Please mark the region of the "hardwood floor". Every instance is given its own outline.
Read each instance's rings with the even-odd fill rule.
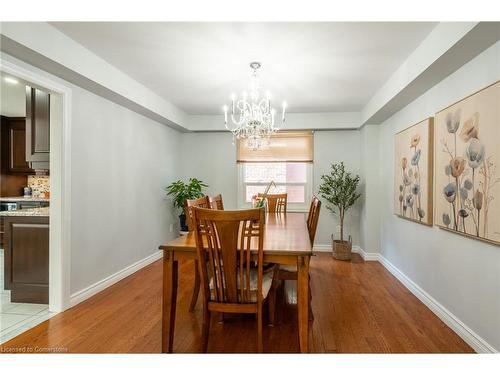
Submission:
[[[334,261],[329,254],[320,254],[311,260],[312,305],[315,318],[310,327],[310,351],[317,353],[466,353],[474,351],[377,262],[363,262],[357,254],[351,262]],[[74,353],[158,353],[161,349],[161,260],[134,274],[79,305],[58,315],[4,344],[3,348],[24,347],[62,348]],[[199,302],[193,314],[188,312],[193,282],[192,262],[180,263],[179,270],[180,276],[174,352],[199,352],[202,316]],[[253,317],[237,316],[226,318],[222,324],[216,315],[211,326],[208,352],[244,353],[256,351],[255,329],[256,325]],[[276,326],[264,326],[264,351],[280,353],[298,352],[297,313],[295,306],[289,303],[296,300],[295,282],[287,282],[278,304],[279,313]]]

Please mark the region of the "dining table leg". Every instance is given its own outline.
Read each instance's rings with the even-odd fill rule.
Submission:
[[[174,258],[174,252],[170,251],[164,250],[163,263],[163,290],[162,313],[162,353],[172,353],[173,349],[173,345],[175,322],[177,292],[178,276],[178,262]]]
[[[190,303],[189,312],[193,312],[196,306],[200,288],[200,279],[197,260],[193,260],[194,266],[194,282],[192,298]]]
[[[298,296],[298,321],[299,339],[300,353],[308,353],[308,336],[309,316],[308,318],[309,310],[309,264],[310,256],[300,256],[298,259],[298,286],[297,290]]]

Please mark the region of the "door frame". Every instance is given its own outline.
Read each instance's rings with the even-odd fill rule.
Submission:
[[[4,56],[3,52],[0,56],[0,70],[5,73],[13,75],[34,85],[49,90],[53,97],[51,98],[50,159],[51,195],[50,209],[49,244],[49,311],[59,313],[70,307],[71,237],[71,117],[72,89],[69,85],[62,82],[43,71],[8,55]],[[53,109],[57,110],[53,118]]]

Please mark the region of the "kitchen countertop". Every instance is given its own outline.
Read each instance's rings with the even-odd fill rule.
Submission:
[[[35,197],[29,197],[20,196],[16,197],[0,197],[0,201],[7,202],[16,202],[20,201],[31,202],[49,202],[50,200],[49,198]]]
[[[0,217],[22,216],[27,217],[48,217],[49,215],[49,207],[42,207],[40,208],[34,208],[18,210],[6,211],[0,211]]]

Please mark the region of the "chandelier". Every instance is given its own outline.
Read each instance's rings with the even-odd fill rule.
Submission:
[[[226,129],[232,132],[233,139],[246,139],[249,147],[255,150],[260,148],[264,141],[268,140],[270,136],[280,130],[284,124],[285,120],[286,101],[282,105],[281,126],[275,126],[275,122],[276,110],[271,107],[271,96],[268,91],[265,96],[261,94],[262,88],[258,73],[261,63],[257,62],[253,62],[249,64],[253,71],[251,77],[251,81],[249,87],[249,94],[245,90],[239,99],[234,93],[231,96],[230,116],[231,125],[228,124],[228,105],[223,106],[225,125]]]

